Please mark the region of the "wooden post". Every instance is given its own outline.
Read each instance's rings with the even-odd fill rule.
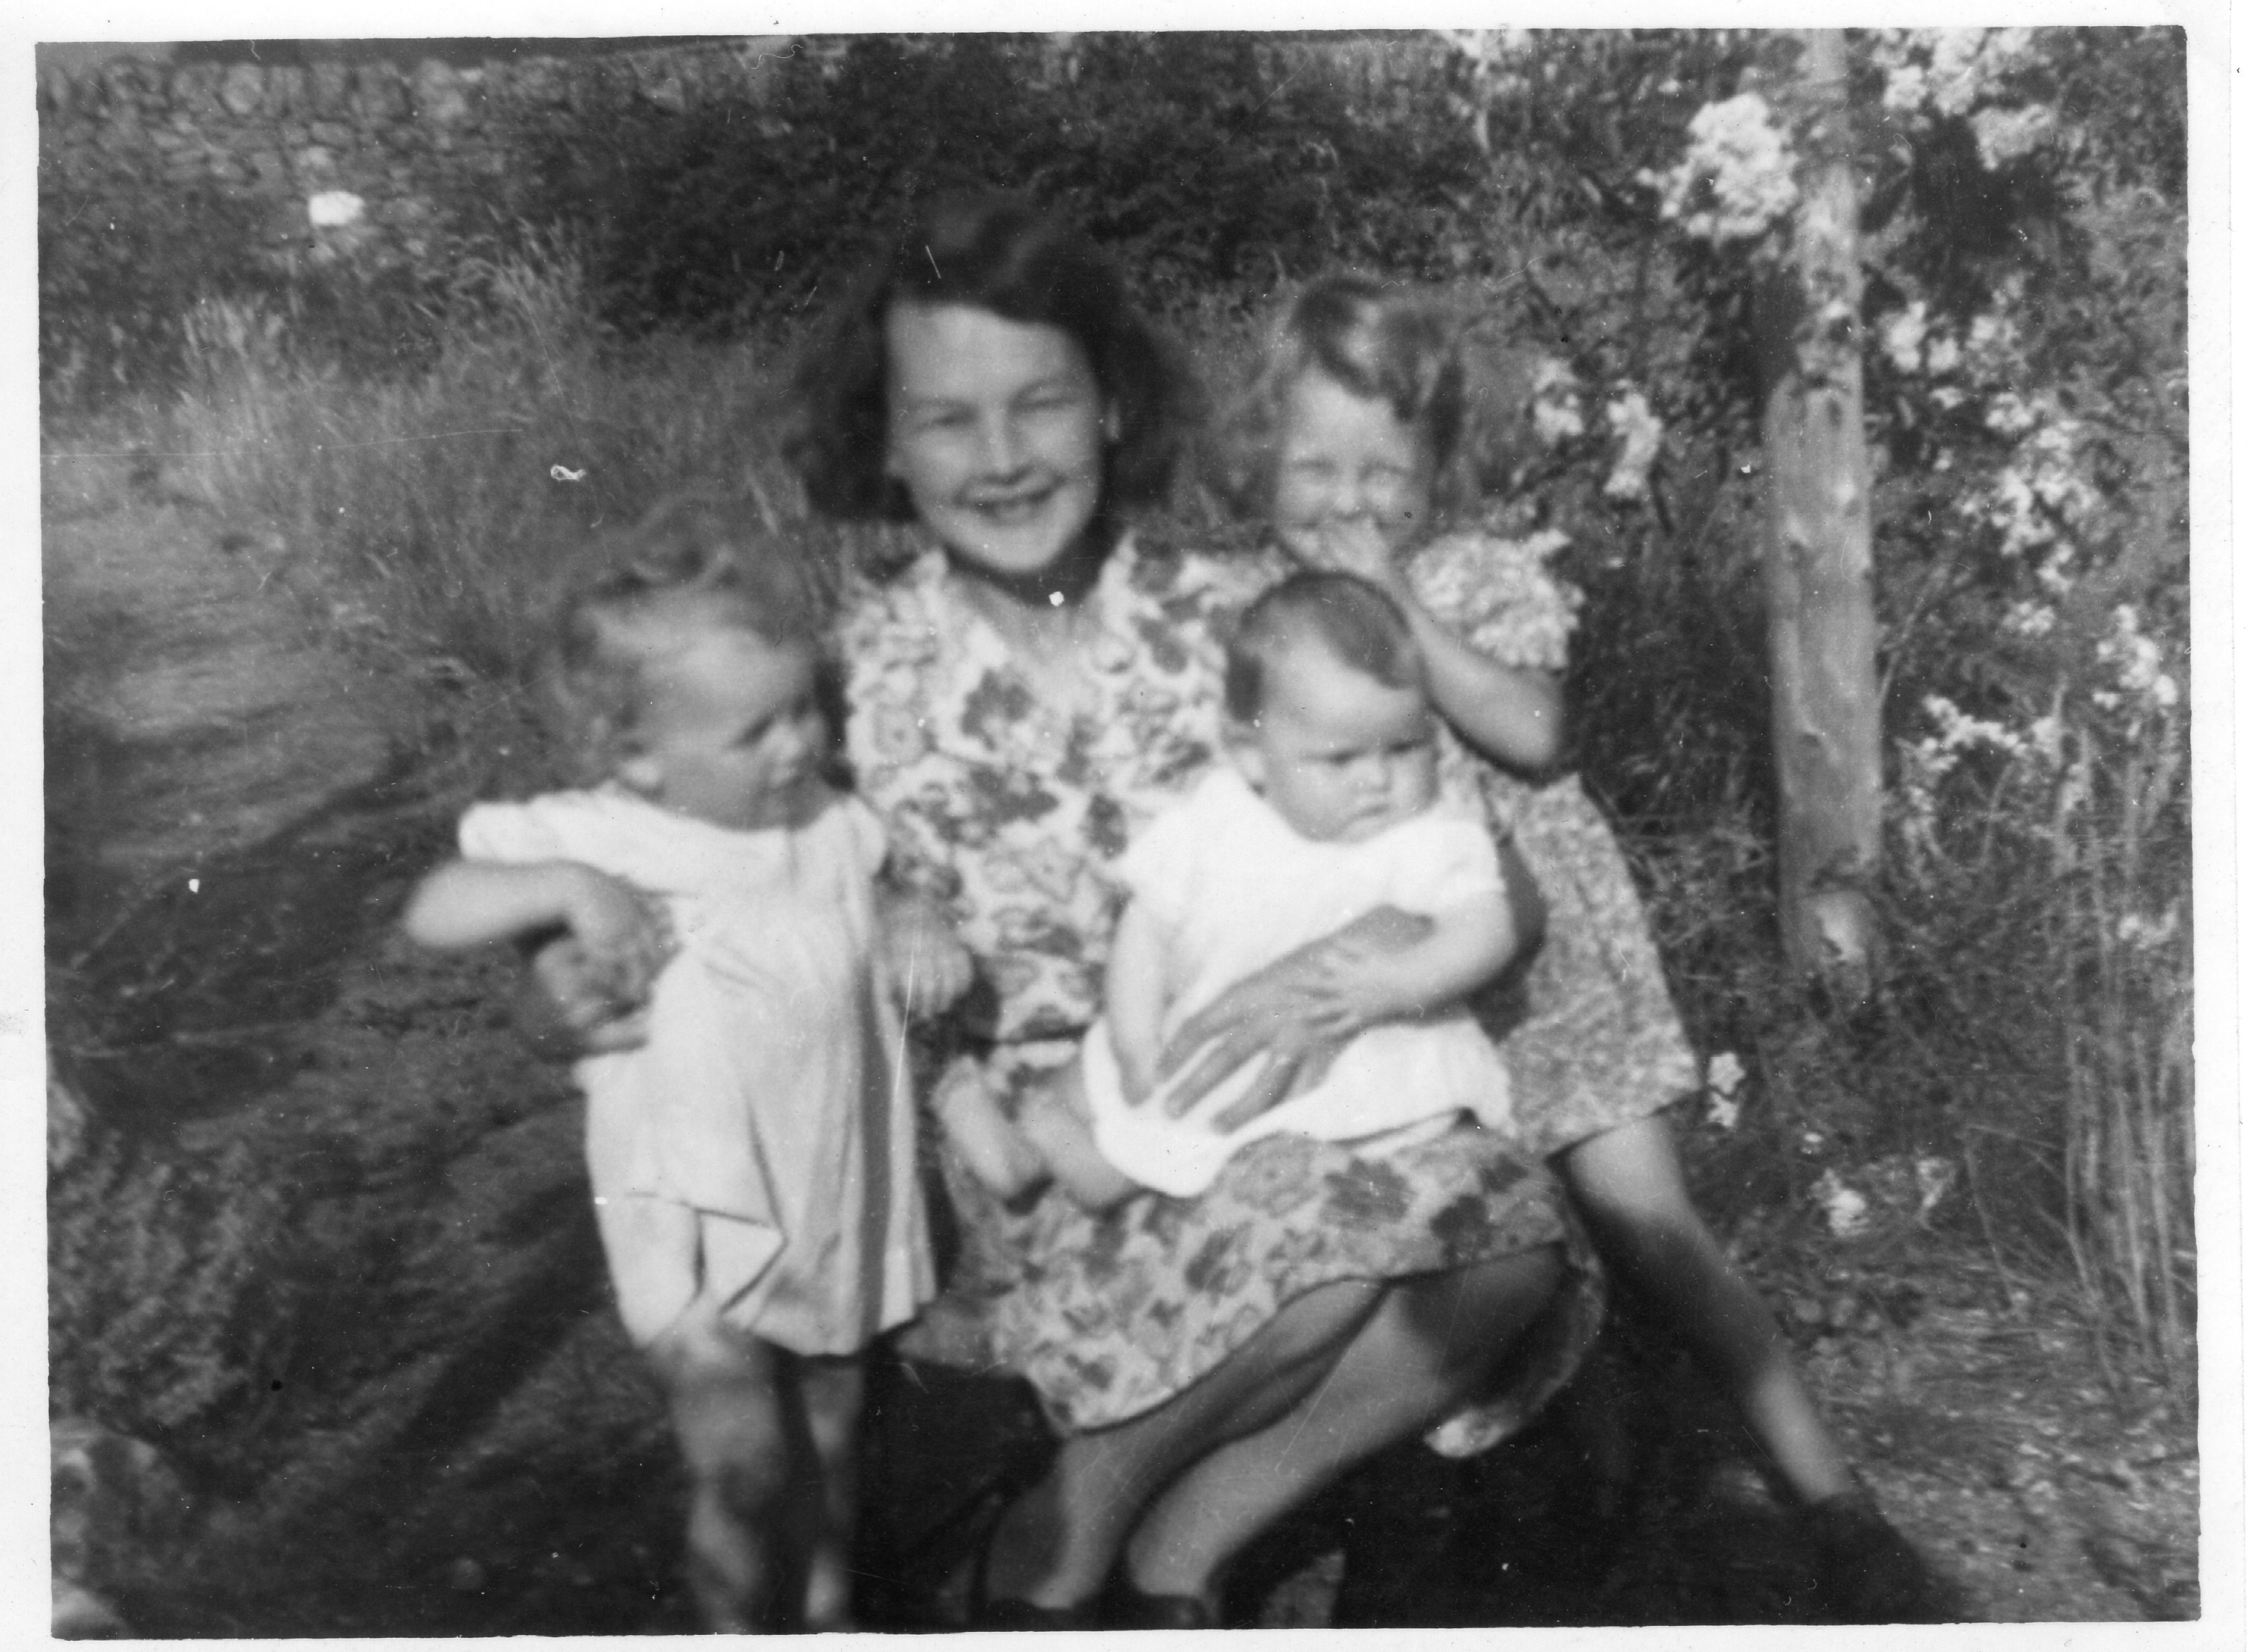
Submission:
[[[1880,751],[1872,566],[1869,464],[1864,436],[1857,191],[1846,122],[1845,40],[1838,30],[1806,31],[1796,94],[1806,115],[1793,244],[1784,265],[1762,283],[1757,317],[1765,389],[1763,427],[1767,480],[1764,557],[1779,812],[1780,907],[1787,958],[1802,977],[1821,979],[1845,1003],[1866,1000],[1878,973],[1879,932],[1869,892],[1880,856]]]

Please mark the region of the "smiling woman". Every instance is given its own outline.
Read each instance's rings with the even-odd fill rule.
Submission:
[[[847,739],[861,788],[891,827],[896,876],[962,938],[983,982],[936,1030],[933,1110],[950,1138],[943,1162],[963,1242],[948,1307],[919,1334],[924,1349],[1024,1374],[1065,1436],[1051,1474],[1000,1516],[976,1568],[974,1615],[984,1627],[1210,1626],[1227,1563],[1280,1515],[1366,1455],[1426,1426],[1512,1352],[1531,1405],[1569,1370],[1594,1313],[1578,1239],[1548,1178],[1495,1138],[1455,1127],[1392,1152],[1279,1135],[1228,1161],[1210,1188],[1184,1202],[1142,1196],[1098,1216],[1057,1193],[1014,1202],[1007,1130],[1068,1067],[1099,1011],[1119,899],[1120,851],[1221,752],[1221,637],[1275,567],[1140,546],[1126,515],[1165,494],[1189,396],[1109,267],[1080,236],[1018,199],[959,196],[929,202],[806,361],[795,455],[816,505],[833,515],[917,521],[924,552],[856,603],[845,629],[852,704]]]

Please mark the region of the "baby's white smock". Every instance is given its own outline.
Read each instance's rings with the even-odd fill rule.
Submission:
[[[1228,987],[1294,951],[1384,906],[1424,915],[1505,891],[1495,847],[1483,819],[1472,811],[1440,802],[1362,842],[1310,840],[1294,831],[1233,770],[1216,770],[1130,845],[1116,869],[1162,935],[1170,998],[1162,1028],[1167,1035]],[[1266,1135],[1292,1132],[1332,1141],[1361,1140],[1468,1111],[1495,1129],[1510,1127],[1508,1076],[1490,1041],[1461,1007],[1425,1017],[1371,1028],[1347,1043],[1320,1082],[1226,1134],[1209,1124],[1256,1080],[1262,1062],[1247,1062],[1179,1119],[1166,1116],[1163,1090],[1136,1105],[1125,1101],[1106,1027],[1099,1022],[1086,1041],[1083,1070],[1097,1146],[1112,1165],[1145,1185],[1179,1197],[1202,1192],[1233,1152]]]
[[[580,861],[663,901],[680,947],[652,987],[647,1043],[634,1050],[586,1057],[574,1070],[588,1101],[588,1162],[606,1256],[627,1329],[638,1345],[648,1345],[702,1296],[725,1323],[802,1355],[847,1354],[912,1316],[934,1290],[897,1015],[873,982],[873,879],[885,855],[882,826],[863,803],[839,796],[803,827],[735,832],[663,810],[618,789],[604,789],[471,807],[460,826],[463,854],[472,861]]]

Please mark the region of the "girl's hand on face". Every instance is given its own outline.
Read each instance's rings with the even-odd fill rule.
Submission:
[[[1314,568],[1359,575],[1391,593],[1404,584],[1392,548],[1371,517],[1363,514],[1326,520],[1318,526],[1294,535],[1294,554]]]
[[[886,898],[879,911],[879,949],[883,968],[908,1016],[920,1019],[942,1014],[970,989],[974,979],[974,963],[944,913],[931,902],[919,896],[896,895]]]
[[[1170,1086],[1165,1105],[1171,1117],[1187,1112],[1218,1083],[1248,1062],[1264,1056],[1266,1063],[1249,1091],[1211,1122],[1224,1134],[1270,1110],[1297,1090],[1317,1082],[1344,1043],[1383,1015],[1355,982],[1355,973],[1371,958],[1412,945],[1429,934],[1431,920],[1387,908],[1367,915],[1334,934],[1299,950],[1231,988],[1182,1025],[1161,1060],[1160,1077]]]

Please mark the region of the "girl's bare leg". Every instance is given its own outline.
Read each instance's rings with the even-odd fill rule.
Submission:
[[[823,1517],[806,1555],[802,1628],[815,1632],[852,1629],[852,1559],[859,1499],[859,1442],[864,1397],[862,1364],[858,1357],[802,1357],[795,1362],[806,1423],[819,1478],[819,1498]]]
[[[753,1338],[727,1329],[701,1304],[652,1343],[648,1354],[667,1392],[674,1428],[691,1481],[687,1545],[690,1586],[708,1629],[723,1633],[756,1633],[771,1627],[784,1568],[775,1538],[788,1508],[792,1452],[783,1407],[781,1352]]]
[[[1343,1281],[1318,1287],[1294,1300],[1240,1349],[1192,1386],[1153,1411],[1113,1428],[1073,1436],[1064,1442],[1045,1481],[1008,1513],[994,1536],[986,1586],[988,1598],[1027,1600],[1050,1608],[1078,1605],[1093,1598],[1106,1579],[1129,1531],[1153,1495],[1186,1467],[1228,1439],[1266,1425],[1300,1403],[1321,1381],[1381,1305],[1385,1286],[1375,1281]]]
[[[1707,1368],[1723,1385],[1796,1494],[1810,1504],[1849,1490],[1855,1485],[1849,1462],[1819,1415],[1771,1312],[1733,1267],[1691,1201],[1667,1119],[1655,1115],[1586,1140],[1566,1154],[1563,1169],[1603,1255],[1664,1308]]]
[[[1127,1574],[1147,1594],[1196,1596],[1212,1606],[1219,1573],[1229,1561],[1273,1522],[1360,1461],[1427,1426],[1470,1394],[1548,1304],[1562,1276],[1563,1262],[1552,1246],[1391,1286],[1381,1305],[1316,1385],[1287,1412],[1195,1460],[1149,1507],[1127,1547]]]

